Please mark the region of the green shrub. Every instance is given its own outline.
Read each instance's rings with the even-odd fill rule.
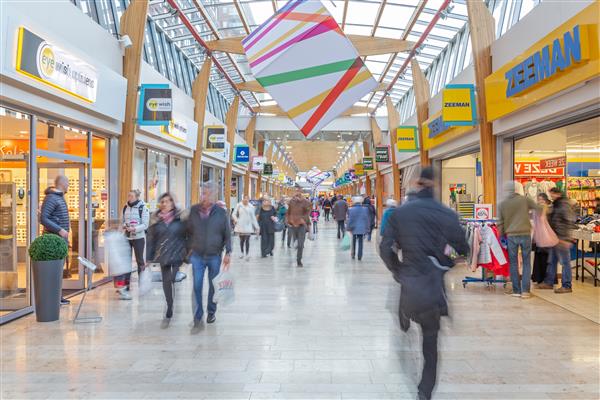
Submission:
[[[28,251],[32,261],[48,261],[65,259],[68,253],[68,247],[66,241],[56,234],[43,234],[35,239],[31,244]]]

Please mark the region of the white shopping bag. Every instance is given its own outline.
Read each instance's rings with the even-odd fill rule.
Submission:
[[[214,297],[214,301],[220,305],[226,305],[230,304],[234,301],[235,297],[234,288],[234,277],[232,273],[228,271],[222,271],[213,279],[213,283],[215,291]]]
[[[108,257],[108,263],[110,276],[118,276],[132,272],[131,248],[125,236],[121,232],[115,231],[104,232],[104,237],[105,251]]]
[[[140,272],[139,277],[139,286],[138,290],[139,292],[139,296],[143,296],[151,290],[152,286],[152,273],[150,269],[151,268],[146,268]]]

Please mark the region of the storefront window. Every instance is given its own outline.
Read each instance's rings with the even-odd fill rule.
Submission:
[[[594,199],[600,195],[600,117],[555,129],[536,135],[516,140],[514,146],[514,178],[518,182],[517,189],[522,194],[534,198],[541,193],[549,194],[550,188],[557,187],[565,192],[567,197],[573,201],[579,215],[586,215],[594,212]]]
[[[473,217],[475,203],[481,203],[483,200],[483,190],[482,177],[481,158],[480,153],[474,153],[444,160],[442,162],[442,177],[441,198],[442,202],[455,210],[463,217]]]
[[[214,168],[207,166],[202,166],[202,182],[204,183],[213,181],[214,175]]]
[[[158,198],[168,190],[168,155],[152,150],[148,150],[148,195],[146,201],[151,212],[157,209],[158,205]]]
[[[2,261],[0,265],[0,315],[26,307],[30,305],[29,283],[27,247],[29,239],[28,232],[30,209],[28,194],[30,189],[28,185],[29,167],[27,156],[29,152],[30,116],[0,106],[0,257]]]
[[[86,158],[88,157],[88,132],[86,131],[64,125],[51,121],[46,121],[39,119],[36,125],[36,142],[38,150],[47,150],[56,153],[64,154]],[[39,161],[47,161],[41,157]]]
[[[93,135],[92,142],[92,184],[91,191],[92,213],[92,234],[91,259],[98,267],[94,274],[94,280],[102,279],[107,276],[108,268],[106,261],[106,255],[103,238],[103,234],[109,222],[109,206],[108,175],[109,171],[108,167],[109,153],[108,140]]]
[[[186,170],[185,161],[182,159],[177,157],[171,156],[170,159],[170,167],[169,171],[170,175],[169,184],[170,185],[169,189],[175,198],[177,205],[181,208],[185,207],[186,201]]]
[[[136,148],[134,155],[134,166],[132,180],[132,189],[140,190],[142,199],[146,199],[146,149]]]

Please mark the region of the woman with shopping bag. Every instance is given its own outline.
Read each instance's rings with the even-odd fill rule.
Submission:
[[[160,264],[163,289],[167,305],[166,318],[171,318],[173,314],[174,292],[174,285],[177,272],[184,261],[186,256],[186,243],[187,237],[185,224],[181,221],[180,211],[176,208],[174,198],[170,193],[163,193],[159,199],[159,210],[155,212],[151,215],[147,238],[147,258],[152,262]]]

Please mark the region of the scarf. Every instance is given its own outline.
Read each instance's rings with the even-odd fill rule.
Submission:
[[[166,212],[165,212],[161,210],[158,214],[159,218],[166,224],[168,225],[174,220],[175,216],[175,211],[174,209]]]

